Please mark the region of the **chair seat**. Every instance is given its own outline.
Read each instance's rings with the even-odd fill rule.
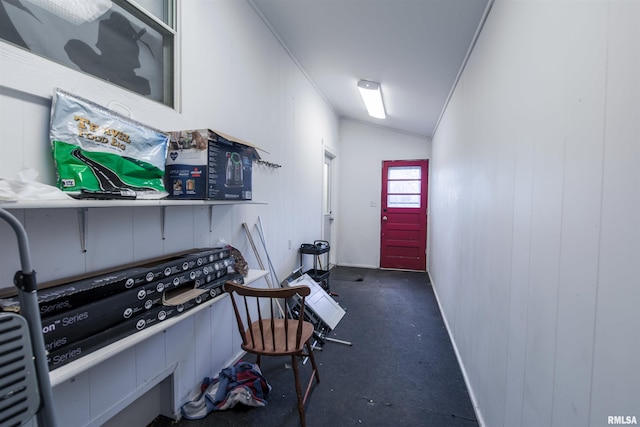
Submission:
[[[303,346],[313,335],[314,328],[311,323],[306,321],[302,322],[302,332],[299,346],[296,346],[296,335],[290,331],[295,331],[298,325],[298,320],[288,319],[273,319],[274,323],[274,341],[270,338],[263,343],[261,339],[260,324],[261,322],[265,337],[271,337],[271,319],[263,319],[262,322],[254,321],[246,331],[247,343],[241,347],[247,351],[265,354],[266,355],[287,355],[299,353],[303,350]],[[285,321],[288,322],[289,334],[285,334]],[[255,343],[252,338],[255,337]]]

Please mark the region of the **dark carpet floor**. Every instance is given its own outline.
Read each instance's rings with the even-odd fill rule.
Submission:
[[[426,273],[338,267],[330,272],[330,287],[335,299],[347,313],[328,337],[350,342],[351,346],[327,340],[321,350],[315,350],[321,381],[314,385],[306,405],[306,418],[308,427],[345,426],[397,426],[472,427],[478,425],[464,381]],[[299,426],[292,369],[288,358],[262,358],[262,372],[272,386],[265,408],[236,407],[230,410],[214,412],[202,419],[174,421],[161,416],[151,423],[151,427],[251,426],[262,427]],[[304,379],[310,374],[310,362],[300,367]],[[253,363],[255,359],[249,354],[245,360]]]

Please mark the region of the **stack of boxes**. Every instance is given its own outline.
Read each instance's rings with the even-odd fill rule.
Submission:
[[[243,275],[234,272],[230,248],[204,248],[125,266],[85,276],[39,285],[38,298],[49,368],[53,370],[110,344],[172,317],[178,316],[192,308],[221,294],[224,282],[229,280],[243,284]],[[210,128],[168,132],[169,138],[164,180],[169,199],[232,200],[252,200],[252,161],[260,159],[256,146]],[[20,303],[18,297],[0,298],[0,310],[20,312]]]
[[[182,314],[202,303],[221,294],[223,283],[229,280],[243,284],[243,276],[234,272],[234,261],[228,248],[206,248],[192,251],[135,265],[131,265],[76,280],[67,281],[39,290],[38,298],[42,321],[42,329],[48,357],[49,370],[53,370],[125,337],[168,319]],[[20,311],[19,299],[15,297],[0,300],[0,307],[5,311]]]

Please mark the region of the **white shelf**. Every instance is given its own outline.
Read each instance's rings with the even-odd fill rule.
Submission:
[[[165,199],[145,200],[141,199],[133,200],[121,200],[117,199],[109,200],[80,200],[69,198],[70,199],[48,200],[31,200],[9,201],[0,201],[0,208],[7,209],[46,209],[69,208],[98,208],[121,207],[155,207],[178,206],[206,206],[221,205],[244,204],[266,204],[266,202],[250,200],[189,200]]]
[[[74,377],[80,373],[89,369],[105,360],[141,342],[154,335],[166,330],[173,325],[191,316],[221,300],[228,296],[224,293],[195,307],[178,316],[170,318],[141,331],[132,334],[128,336],[76,360],[60,367],[50,372],[50,377],[51,385],[55,386]],[[267,270],[250,270],[248,274],[244,279],[244,284],[249,284],[265,276],[269,273]]]
[[[209,230],[212,231],[213,221],[213,214],[214,206],[248,204],[268,204],[264,202],[249,200],[188,200],[166,199],[145,200],[141,199],[137,200],[120,200],[116,199],[108,200],[80,200],[69,198],[68,199],[48,200],[30,201],[32,200],[10,201],[0,200],[0,208],[7,210],[30,209],[77,209],[80,233],[80,248],[83,253],[86,252],[86,232],[87,226],[86,213],[89,208],[145,207],[159,207],[161,210],[161,222],[160,227],[162,240],[165,240],[165,212],[167,207],[172,206],[207,206],[209,210]]]

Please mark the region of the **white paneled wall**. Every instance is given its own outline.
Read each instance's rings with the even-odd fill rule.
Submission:
[[[607,426],[608,416],[634,416],[640,420],[640,287],[636,286],[640,270],[640,80],[640,4],[635,2],[496,1],[473,53],[434,138],[431,171],[430,274],[482,421],[487,426]]]
[[[429,138],[403,133],[385,128],[373,126],[350,120],[343,119],[340,123],[341,150],[338,165],[340,180],[338,195],[340,207],[336,212],[337,223],[336,227],[340,245],[336,250],[340,265],[358,267],[379,268],[380,245],[382,162],[386,160],[404,160],[429,159],[431,154],[431,142]]]
[[[55,184],[55,173],[48,137],[50,106],[54,87],[59,87],[106,106],[115,101],[130,110],[132,118],[165,131],[209,126],[263,147],[263,159],[282,165],[278,170],[254,164],[253,191],[254,204],[203,206],[165,206],[163,215],[161,207],[123,207],[89,208],[86,212],[86,252],[82,251],[77,209],[73,207],[50,209],[14,209],[3,203],[24,224],[30,240],[33,265],[40,283],[197,247],[213,246],[222,239],[240,249],[252,268],[259,268],[241,225],[246,221],[261,249],[255,225],[262,218],[271,259],[281,280],[299,265],[298,245],[322,237],[321,184],[324,146],[339,154],[337,117],[261,21],[247,1],[231,0],[179,2],[180,105],[174,110],[0,42],[0,178],[14,179],[22,167],[37,169],[40,183]],[[164,331],[55,386],[54,397],[62,426],[100,425],[169,376],[172,405],[164,410],[169,416],[192,397],[203,377],[215,375],[239,354],[231,310],[225,299]],[[13,230],[0,224],[0,288],[9,287],[20,264]],[[146,411],[144,407],[135,409],[137,416]],[[126,423],[119,416],[116,423]],[[260,250],[266,266],[265,253]]]
[[[591,418],[599,418],[600,414],[610,412],[621,413],[634,404],[636,414],[640,412],[637,398],[640,394],[640,370],[637,363],[640,358],[640,310],[640,289],[637,284],[640,273],[640,170],[638,166],[640,159],[640,79],[640,4],[611,2],[609,9],[608,34],[609,38],[606,91],[604,146],[602,157],[602,203],[600,231],[600,244],[596,309],[596,321],[594,338]]]

